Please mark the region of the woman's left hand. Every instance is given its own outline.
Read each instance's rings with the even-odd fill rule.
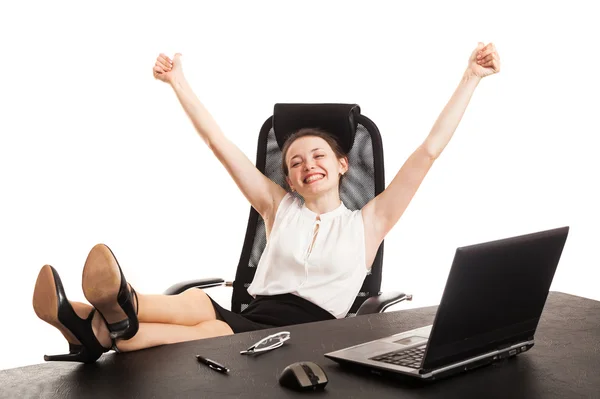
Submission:
[[[500,58],[493,43],[490,43],[484,46],[485,43],[479,42],[478,46],[471,54],[468,65],[468,72],[475,76],[482,78],[500,71]]]

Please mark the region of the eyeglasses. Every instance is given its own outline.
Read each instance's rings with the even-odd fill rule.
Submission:
[[[290,339],[290,332],[282,331],[264,338],[248,348],[248,349],[240,352],[240,354],[253,354],[268,351],[282,346],[284,342]]]

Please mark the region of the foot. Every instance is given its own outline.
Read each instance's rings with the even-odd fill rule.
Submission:
[[[92,330],[94,335],[98,341],[102,346],[108,350],[112,347],[112,341],[109,335],[109,331],[101,315],[96,311],[93,316],[92,321]],[[82,303],[78,302],[70,302],[74,309],[77,314],[86,314],[86,319],[94,309],[93,307],[87,304]]]
[[[40,271],[36,283],[33,296],[33,307],[37,316],[58,329],[69,343],[70,351],[69,355],[47,356],[47,360],[68,360],[72,361],[93,362],[111,347],[111,340],[101,318],[90,305],[68,301],[58,273],[50,265],[45,265]]]
[[[110,337],[114,339],[118,338],[127,339],[131,338],[137,331],[139,323],[137,319],[137,296],[134,290],[126,281],[119,265],[112,251],[105,244],[98,244],[92,248],[86,260],[83,272],[82,287],[86,298],[98,311],[104,319],[110,332]]]

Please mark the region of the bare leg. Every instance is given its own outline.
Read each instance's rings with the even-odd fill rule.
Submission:
[[[138,322],[172,324],[186,326],[194,326],[205,321],[216,320],[216,314],[209,298],[202,290],[195,288],[190,289],[178,295],[132,295],[131,286],[129,285],[131,300],[136,311]],[[120,267],[112,251],[105,244],[98,244],[92,248],[86,260],[83,272],[82,282],[83,290],[87,300],[102,313],[107,323],[112,324],[126,320],[127,316],[122,307],[117,302],[118,293],[120,293],[124,283]]]
[[[231,328],[225,323],[215,319],[215,312],[209,298],[200,289],[193,289],[176,296],[154,295],[138,295],[139,305],[149,310],[140,314],[143,318],[174,323],[184,323],[189,325],[183,325],[156,323],[141,323],[137,334],[129,340],[116,340],[120,350],[128,351],[141,349],[159,345],[232,334]],[[57,328],[71,345],[69,354],[47,357],[46,360],[63,360],[93,362],[113,345],[107,324],[100,312],[94,312],[90,323],[89,317],[94,307],[84,303],[72,301],[67,302],[62,283],[55,269],[46,264],[41,270],[36,281],[32,303],[35,313],[43,320]]]
[[[143,295],[138,293],[138,299],[139,303],[137,305],[139,309],[138,318],[141,323],[152,323],[173,324],[183,326],[195,326],[203,322],[216,320],[216,316],[214,308],[209,298],[201,289],[195,288],[191,288],[180,294],[176,295]]]
[[[161,345],[221,336],[234,334],[227,324],[219,320],[203,321],[197,325],[187,326],[170,324],[150,323],[140,323],[139,329],[136,335],[132,338],[128,340],[117,340],[116,345],[119,351],[124,352],[133,351]]]
[[[132,338],[128,340],[116,340],[119,351],[125,352],[138,350],[160,345],[187,341],[234,334],[227,324],[218,320],[214,319],[191,325],[183,325],[152,323],[146,323],[142,322],[136,335]],[[92,320],[92,329],[96,337],[102,346],[108,348],[112,347],[108,329],[101,315],[97,311]],[[92,309],[90,305],[78,302],[70,301],[72,306],[79,317],[86,318]],[[179,301],[164,301],[157,298],[163,298],[170,299],[170,296],[163,296],[158,295],[150,296],[153,300],[158,301],[160,306],[167,306],[164,302],[174,302],[175,306]],[[77,340],[63,332],[64,329],[59,328],[65,337],[69,342]],[[197,294],[187,296],[193,299]],[[172,297],[179,297],[179,295]]]
[[[128,340],[116,340],[119,351],[124,352],[139,350],[155,346],[187,341],[234,334],[227,324],[218,320],[209,320],[191,326],[155,323],[141,323],[137,334],[132,338]],[[101,315],[97,311],[92,320],[92,329],[94,334],[102,346],[108,348],[112,347],[108,329]],[[90,305],[78,302],[70,301],[72,306],[79,317],[86,318],[92,309]],[[69,332],[57,326],[69,342],[80,343]]]

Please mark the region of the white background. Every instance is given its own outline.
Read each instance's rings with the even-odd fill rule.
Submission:
[[[421,143],[454,90],[478,41],[495,42],[502,60],[502,73],[482,80],[453,139],[430,172],[402,219],[386,238],[382,290],[401,290],[415,294],[413,303],[401,303],[392,309],[438,304],[456,247],[566,225],[572,228],[551,289],[598,300],[599,230],[598,162],[596,156],[599,98],[597,15],[592,7],[576,1],[566,8],[547,2],[515,5],[484,2],[411,2],[410,6],[387,2],[326,1],[284,2],[140,2],[21,2],[4,2],[0,14],[0,190],[1,345],[0,369],[42,362],[44,353],[63,353],[68,347],[60,332],[36,318],[30,302],[38,269],[47,263],[57,268],[71,300],[85,300],[81,291],[81,270],[89,249],[99,241],[108,244],[116,254],[129,281],[142,293],[159,293],[178,280],[215,276],[233,280],[245,233],[249,204],[194,130],[169,87],[153,79],[151,70],[158,53],[182,52],[184,69],[193,88],[226,133],[254,162],[259,130],[277,102],[355,102],[381,128],[388,184],[409,154]],[[215,289],[210,293],[228,307],[228,289]]]

